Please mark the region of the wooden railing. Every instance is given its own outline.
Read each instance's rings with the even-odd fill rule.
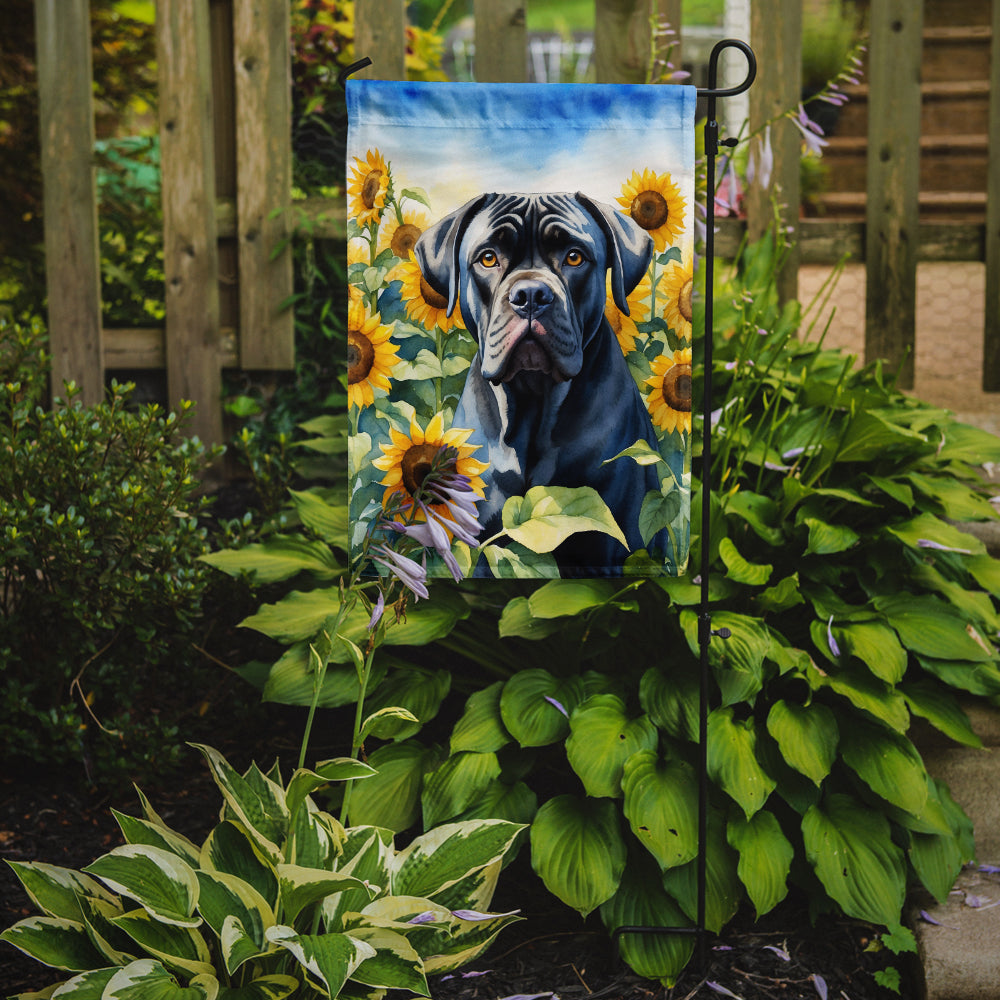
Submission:
[[[344,239],[344,200],[308,201],[291,214],[291,150],[288,0],[157,0],[167,324],[160,330],[105,330],[101,325],[87,0],[36,0],[51,348],[54,387],[75,379],[88,402],[100,398],[108,368],[166,368],[169,401],[190,398],[198,402],[196,432],[206,441],[222,440],[221,369],[278,370],[293,366],[292,313],[281,307],[292,291],[291,255],[286,245],[294,217],[308,218],[313,236]],[[985,261],[987,272],[982,386],[1000,392],[1000,155],[1000,0],[993,1],[989,157],[986,223],[920,222],[918,211],[921,3],[916,0],[870,0],[867,214],[864,221],[798,219],[800,135],[790,121],[778,119],[772,130],[776,166],[768,187],[747,192],[747,220],[724,220],[716,245],[719,254],[732,253],[746,227],[755,236],[772,220],[774,199],[786,206],[783,221],[793,232],[796,247],[781,277],[782,294],[794,296],[799,263],[838,261],[847,252],[867,269],[866,355],[898,363],[910,352],[902,377],[912,383],[917,261]],[[750,94],[750,131],[799,102],[802,0],[753,0],[751,33],[760,71]],[[644,82],[650,58],[651,15],[680,25],[681,0],[595,0],[595,65],[597,82]],[[475,74],[479,81],[518,81],[527,78],[525,0],[475,0]],[[405,75],[405,0],[357,0],[355,51],[373,59],[368,75],[397,80]]]

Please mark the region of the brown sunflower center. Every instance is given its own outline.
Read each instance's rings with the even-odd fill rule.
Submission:
[[[692,369],[690,364],[682,363],[673,365],[664,375],[662,381],[662,393],[664,401],[675,411],[690,412],[692,400]]]
[[[354,384],[367,378],[373,366],[375,358],[375,350],[368,337],[358,331],[350,330],[348,334],[348,384]]]
[[[397,227],[390,242],[390,246],[395,256],[403,260],[407,260],[410,252],[421,234],[421,230],[415,225],[407,223]]]
[[[647,190],[639,193],[633,200],[630,207],[630,215],[638,225],[648,231],[659,228],[666,223],[669,215],[669,206],[663,195],[656,191]]]
[[[402,483],[411,496],[415,496],[419,491],[426,476],[431,470],[435,459],[440,449],[440,445],[434,445],[426,442],[419,445],[411,445],[401,459]]]
[[[686,321],[691,322],[693,315],[692,303],[693,283],[693,279],[688,279],[681,288],[678,297],[678,307],[681,314]]]
[[[432,288],[422,276],[420,282],[420,292],[421,296],[426,303],[433,308],[438,309],[445,309],[448,303],[447,299]]]
[[[362,201],[367,209],[373,208],[381,187],[381,180],[383,176],[383,172],[379,169],[373,169],[366,176],[362,187],[361,196]]]

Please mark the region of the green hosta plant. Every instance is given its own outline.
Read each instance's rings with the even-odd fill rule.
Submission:
[[[255,765],[241,775],[215,750],[202,747],[224,801],[221,819],[200,846],[168,827],[140,793],[143,818],[115,814],[127,842],[78,872],[42,863],[12,862],[11,866],[42,915],[19,921],[0,937],[45,964],[71,975],[54,994],[68,1000],[275,1000],[286,997],[379,998],[394,988],[429,997],[426,975],[453,969],[476,957],[517,914],[487,912],[501,865],[521,827],[499,820],[446,824],[397,850],[390,831],[372,826],[345,827],[315,804],[311,794],[330,782],[369,779],[373,768],[349,757],[297,769],[286,785],[275,768],[265,774]]]

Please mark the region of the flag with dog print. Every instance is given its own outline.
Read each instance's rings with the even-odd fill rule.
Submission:
[[[453,84],[348,80],[348,363],[351,553],[360,554],[374,526],[390,521],[433,539],[426,573],[506,577],[680,575],[686,568],[690,534],[690,480],[695,90],[684,86]],[[463,495],[421,487],[432,468]]]

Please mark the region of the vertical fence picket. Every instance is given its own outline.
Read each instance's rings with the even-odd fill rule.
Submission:
[[[42,167],[44,180],[44,222],[52,392],[62,396],[64,381],[76,381],[84,404],[95,404],[103,398],[103,363],[96,183],[93,157],[94,137],[89,0],[35,0]]]
[[[209,17],[207,0],[159,0],[156,25],[159,84],[162,189],[164,225],[164,266],[166,281],[166,352],[168,395],[171,405],[184,398],[198,402],[191,430],[205,441],[222,441],[219,341],[219,272],[217,240]]]
[[[294,367],[294,327],[292,310],[281,305],[292,294],[293,278],[288,208],[291,200],[292,155],[291,150],[290,8],[284,0],[256,0],[233,5],[233,58],[236,92],[237,233],[239,252],[239,352],[241,368],[250,369],[290,369]]]
[[[989,392],[1000,392],[1000,0],[992,0],[992,22],[990,98],[985,257],[986,263],[986,288],[983,366],[983,390]]]
[[[867,174],[866,263],[867,267],[865,353],[867,359],[883,358],[900,371],[900,387],[912,389],[915,369],[916,281],[919,215],[919,183],[923,4],[907,0],[872,0],[870,17],[869,86]]]
[[[366,56],[372,59],[373,65],[359,72],[357,76],[388,80],[406,80],[405,57],[405,33],[406,21],[404,0],[355,0],[355,58],[359,59]]]
[[[650,0],[595,0],[595,44],[594,57],[597,83],[645,83],[649,62],[649,32]]]
[[[527,38],[524,0],[474,0],[475,50],[474,74],[477,82],[524,82],[527,78]]]
[[[801,62],[802,6],[799,0],[762,0],[751,7],[751,39],[760,71],[749,93],[750,127],[752,133],[799,103],[801,95]],[[800,250],[798,242],[799,226],[801,134],[788,118],[779,118],[771,127],[774,167],[767,188],[762,188],[757,177],[747,196],[748,231],[751,239],[760,238],[775,219],[773,203],[779,203],[780,225],[791,230],[792,245],[777,279],[779,297],[784,302],[797,297]]]

